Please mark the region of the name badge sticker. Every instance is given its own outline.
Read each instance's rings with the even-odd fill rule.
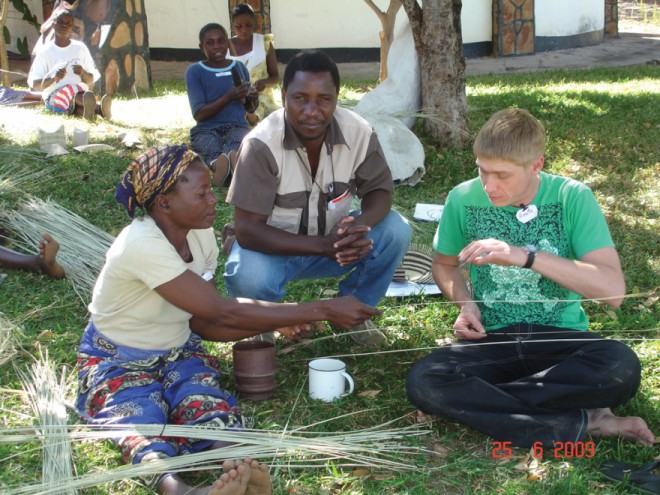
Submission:
[[[525,224],[532,220],[538,216],[538,208],[534,205],[529,205],[519,210],[516,214],[516,218],[522,223]]]

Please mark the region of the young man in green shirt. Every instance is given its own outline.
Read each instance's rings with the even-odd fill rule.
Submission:
[[[617,308],[626,290],[619,259],[602,212],[589,188],[575,180],[543,173],[545,134],[542,124],[525,110],[509,109],[496,113],[479,132],[473,147],[480,176],[457,186],[449,193],[435,239],[434,277],[442,292],[461,309],[453,328],[459,341],[435,351],[414,365],[408,377],[408,398],[425,414],[438,415],[464,423],[500,441],[519,446],[581,441],[587,433],[593,436],[619,436],[651,446],[655,437],[641,417],[615,417],[610,408],[627,402],[639,388],[641,369],[637,355],[626,345],[587,331],[588,321],[580,303],[581,297],[598,299]],[[471,292],[466,283],[461,267],[469,265]]]

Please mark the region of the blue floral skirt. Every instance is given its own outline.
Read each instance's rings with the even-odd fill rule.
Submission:
[[[77,403],[78,411],[92,425],[149,424],[202,425],[213,428],[243,428],[243,420],[235,397],[220,387],[220,362],[216,357],[208,355],[202,346],[202,339],[194,333],[182,347],[161,351],[144,350],[116,345],[103,336],[90,321],[82,339],[78,354],[79,393]],[[160,436],[144,436],[137,434],[114,439],[122,449],[125,462],[135,463],[156,458],[163,458],[201,451],[211,446],[214,441]]]

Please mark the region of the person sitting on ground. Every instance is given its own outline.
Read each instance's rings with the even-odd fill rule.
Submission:
[[[252,126],[281,106],[276,102],[275,87],[279,84],[280,80],[276,55],[273,45],[273,35],[254,33],[255,13],[251,6],[245,3],[240,3],[232,10],[231,17],[232,28],[235,34],[230,41],[228,58],[240,61],[245,64],[249,72],[253,87],[260,93],[259,106],[253,114],[247,114],[248,121]]]
[[[60,248],[59,244],[49,233],[44,233],[39,244],[39,254],[33,255],[22,254],[2,246],[0,246],[0,266],[16,269],[20,269],[43,273],[55,279],[61,279],[65,277],[65,269],[56,261],[56,256]]]
[[[14,89],[10,87],[0,85],[0,106],[23,106],[40,104],[42,100],[42,96],[40,92],[36,92]]]
[[[603,215],[590,189],[576,180],[544,173],[545,127],[525,109],[505,109],[494,114],[478,133],[473,148],[480,177],[456,186],[448,195],[435,238],[434,277],[443,294],[461,309],[453,327],[458,341],[436,350],[413,365],[407,378],[408,399],[424,414],[441,416],[467,425],[498,440],[522,447],[579,441],[586,436],[618,436],[652,446],[655,437],[641,417],[616,417],[610,408],[626,403],[638,390],[641,368],[637,355],[624,343],[587,331],[588,321],[580,302],[581,297],[596,299],[617,308],[625,296],[625,284],[618,256]],[[468,289],[461,267],[468,263],[472,292]]]
[[[90,88],[100,78],[100,74],[86,45],[79,41],[71,39],[73,24],[73,16],[69,10],[60,10],[54,21],[55,38],[38,51],[32,63],[28,77],[28,83],[31,88],[41,92],[46,108],[56,113],[81,116],[89,121],[94,121],[97,114],[111,120],[111,107],[112,101],[110,95],[104,95],[98,104],[94,93]]]
[[[394,272],[408,248],[412,234],[410,226],[399,214],[391,210],[393,186],[392,177],[377,136],[368,122],[354,112],[337,106],[340,81],[337,65],[321,51],[306,51],[296,55],[286,67],[282,92],[284,108],[273,113],[256,126],[242,144],[234,178],[227,195],[227,202],[234,206],[234,226],[226,225],[223,250],[228,254],[224,277],[230,295],[274,301],[283,300],[287,283],[291,280],[347,276],[338,284],[340,295],[353,295],[366,304],[375,306],[385,294]],[[387,340],[369,319],[350,333],[353,340],[375,348]],[[350,211],[355,195],[362,199],[360,210]]]
[[[117,237],[111,246],[94,288],[89,309],[91,316],[80,345],[78,355],[79,394],[76,405],[82,416],[95,425],[124,424],[193,425],[236,431],[236,441],[240,442],[244,420],[234,396],[221,388],[220,361],[205,351],[201,340],[229,342],[257,335],[266,328],[274,328],[291,339],[312,330],[314,322],[325,320],[345,326],[355,325],[380,312],[350,297],[303,303],[279,304],[238,298],[226,299],[220,296],[213,277],[219,252],[213,228],[218,200],[211,189],[209,169],[197,155],[185,146],[163,146],[147,151],[132,161],[117,188],[115,196],[133,218],[138,208],[146,211],[145,215],[134,219]],[[211,490],[189,487],[177,473],[166,473],[153,481],[162,494],[207,493],[218,495],[271,494],[270,479],[265,467],[249,460],[228,461],[224,467],[226,471]],[[222,447],[220,443],[204,440],[142,435],[137,434],[116,439],[127,461],[134,464]]]
[[[228,43],[228,36],[224,27],[216,23],[210,23],[201,28],[199,35],[199,47],[206,56],[206,60],[192,65],[187,69],[185,77],[187,91],[192,114],[197,123],[190,131],[191,144],[194,151],[201,155],[213,173],[213,186],[220,187],[228,181],[236,162],[236,153],[249,128],[245,115],[247,110],[253,112],[258,104],[258,92],[250,88],[248,70],[242,62],[227,59]]]

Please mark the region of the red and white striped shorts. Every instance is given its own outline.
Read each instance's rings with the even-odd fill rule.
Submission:
[[[46,108],[58,114],[72,114],[75,108],[75,96],[77,93],[86,91],[86,88],[77,84],[68,84],[51,93],[47,98],[45,102]]]

